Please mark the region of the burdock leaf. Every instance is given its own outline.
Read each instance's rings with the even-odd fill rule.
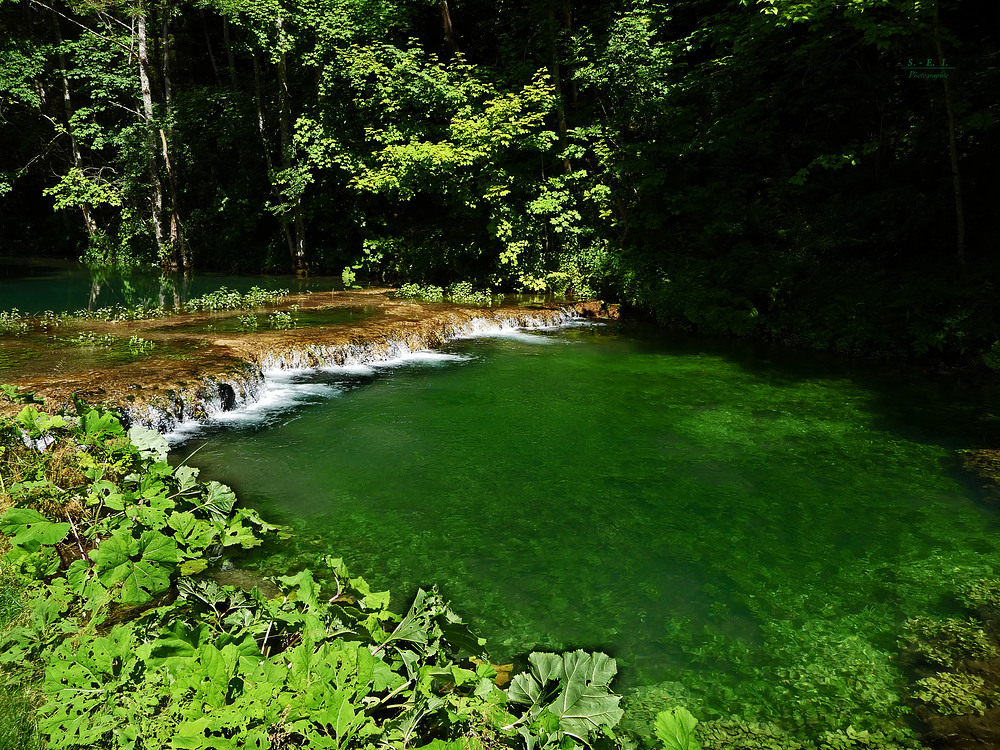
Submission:
[[[55,544],[65,538],[71,528],[71,524],[52,522],[39,512],[29,508],[11,508],[0,519],[0,531],[10,537],[13,545],[35,551],[43,545]]]
[[[173,563],[179,562],[181,558],[175,540],[155,531],[145,531],[137,541],[127,531],[117,531],[102,543],[92,555],[99,581],[109,588],[121,583],[120,602],[127,604],[143,604],[169,586]]]

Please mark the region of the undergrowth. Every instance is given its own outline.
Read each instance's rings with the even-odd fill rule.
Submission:
[[[0,418],[3,448],[0,458],[0,531],[5,538],[0,593],[0,666],[7,686],[0,695],[0,729],[5,747],[84,748],[120,749],[265,748],[447,748],[518,746],[533,748],[611,747],[616,741],[612,728],[623,715],[609,686],[618,669],[615,660],[599,653],[531,654],[529,670],[506,682],[486,657],[484,647],[436,590],[420,591],[401,615],[391,610],[389,592],[372,591],[365,579],[351,575],[340,558],[323,557],[315,570],[300,570],[272,579],[281,593],[277,597],[221,585],[203,573],[224,555],[288,533],[238,505],[232,490],[216,482],[200,482],[197,468],[169,465],[165,439],[137,425],[126,431],[113,413],[76,401],[73,415],[39,412],[34,399],[5,386],[1,395],[24,404],[16,419]]]

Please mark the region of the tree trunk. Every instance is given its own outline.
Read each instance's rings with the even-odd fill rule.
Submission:
[[[238,85],[235,59],[231,43],[229,26],[227,18],[223,18],[222,22],[224,46],[226,51],[230,77],[233,92],[238,92]]]
[[[963,200],[957,143],[955,128],[955,120],[950,87],[947,71],[941,71],[943,75],[942,81],[943,85],[948,128],[949,151],[956,216],[956,251],[959,263],[964,266],[966,262],[965,245],[965,236],[966,232]],[[943,67],[945,58],[941,39],[939,9],[938,0],[934,2],[934,39],[939,65]]]
[[[439,4],[442,18],[443,42],[443,48],[445,59],[449,58],[459,53],[459,48],[454,33],[450,11],[447,0],[439,0]]]
[[[170,245],[172,252],[172,262],[174,266],[183,270],[189,268],[189,261],[180,208],[178,180],[171,158],[172,128],[165,131],[162,127],[159,131],[162,148],[162,155],[166,173],[171,202],[170,221]],[[164,86],[164,95],[169,123],[172,112],[172,89],[170,75],[170,49],[169,42],[168,9],[165,8],[162,24],[162,71]]]
[[[558,33],[554,7],[551,0],[548,5],[549,47],[549,73],[554,85],[558,104],[556,109],[557,121],[557,128],[560,150],[566,150],[568,143],[568,129],[563,88],[561,79],[562,75],[558,52]],[[563,157],[563,172],[569,174],[573,169],[569,159]]]
[[[70,141],[73,166],[83,174],[83,159],[73,129],[72,123],[73,109],[69,84],[66,74],[66,60],[62,49],[63,41],[57,16],[53,10],[51,15],[58,49],[58,60],[60,68],[60,76],[63,89],[63,99],[66,118],[66,126]],[[90,205],[84,202],[80,207],[88,237],[92,240],[97,236],[98,232],[97,226],[92,214]]]
[[[145,16],[140,14],[133,19],[135,24],[142,100],[142,112],[147,131],[147,152],[148,166],[152,187],[152,220],[158,255],[161,265],[168,266],[172,261],[170,249],[164,227],[164,191],[157,162],[157,146],[154,131],[154,115],[150,79]]]
[[[285,170],[290,170],[294,165],[294,153],[292,137],[291,107],[287,68],[287,57],[284,48],[284,21],[279,17],[276,22],[279,51],[278,65],[279,87],[279,124],[281,147],[282,165]],[[294,227],[294,242],[291,248],[291,261],[292,269],[296,274],[305,275],[307,271],[305,252],[305,227],[300,195],[295,197],[292,208]]]
[[[206,47],[214,78],[217,86],[221,87],[221,79],[212,44],[204,11],[203,9],[199,9],[199,13]]]
[[[272,194],[277,202],[281,202],[281,196],[271,176],[274,167],[267,135],[263,105],[261,79],[261,68],[258,55],[255,50],[253,57],[255,99],[258,127]],[[289,251],[290,257],[294,258],[296,245],[290,225],[286,222],[281,222],[282,229]]]
[[[562,0],[563,28],[567,38],[567,42],[571,42],[573,38],[573,23],[572,0]],[[569,70],[567,77],[567,86],[570,96],[570,102],[574,109],[577,107],[579,93],[578,86],[573,75],[572,70]]]

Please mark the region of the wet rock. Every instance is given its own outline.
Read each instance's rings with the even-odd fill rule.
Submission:
[[[583,314],[551,303],[527,309],[516,307],[469,308],[445,303],[429,304],[391,298],[386,289],[294,295],[276,309],[295,307],[303,311],[342,306],[366,306],[378,310],[372,317],[345,324],[219,335],[186,333],[169,324],[191,322],[193,316],[115,323],[92,321],[96,333],[112,332],[116,336],[137,335],[157,343],[150,355],[139,360],[72,372],[62,368],[58,374],[41,372],[14,380],[12,384],[33,391],[44,397],[49,408],[69,407],[74,393],[92,403],[102,403],[126,415],[133,424],[140,424],[164,433],[174,430],[181,422],[205,420],[220,412],[231,411],[258,401],[265,386],[265,370],[321,367],[327,365],[365,364],[396,357],[420,349],[437,347],[451,339],[486,329],[550,326]]]

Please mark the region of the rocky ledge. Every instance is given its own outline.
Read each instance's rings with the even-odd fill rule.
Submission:
[[[391,359],[409,351],[437,347],[450,340],[473,332],[506,327],[529,328],[556,325],[574,317],[595,317],[607,309],[587,302],[580,306],[544,302],[476,308],[441,303],[422,303],[391,298],[389,289],[293,295],[267,312],[294,310],[296,314],[336,312],[337,308],[363,309],[366,313],[357,321],[281,330],[223,333],[212,330],[191,331],[200,325],[207,329],[221,314],[187,315],[143,321],[115,322],[86,321],[86,329],[95,333],[140,337],[154,343],[151,353],[135,361],[94,368],[39,361],[34,370],[6,380],[43,397],[50,409],[70,406],[74,394],[91,403],[101,403],[120,412],[128,420],[166,433],[186,421],[207,419],[214,413],[236,409],[259,400],[267,386],[266,372],[275,369],[310,368],[328,365],[362,364]]]

